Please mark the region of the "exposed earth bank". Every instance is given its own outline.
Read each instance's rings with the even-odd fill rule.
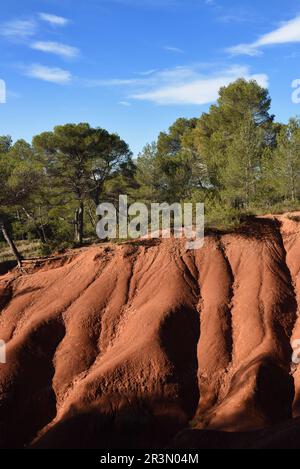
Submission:
[[[292,342],[300,338],[300,212],[253,219],[233,234],[207,234],[204,249],[186,252],[184,240],[146,240],[120,245],[100,245],[28,264],[26,274],[10,273],[0,276],[0,338],[7,343],[7,364],[0,364],[0,448],[129,448],[148,447],[206,448],[215,447],[300,447],[300,379],[300,367],[292,364]]]

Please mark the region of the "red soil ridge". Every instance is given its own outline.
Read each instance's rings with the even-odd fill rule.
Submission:
[[[23,276],[14,272],[0,277],[0,339],[7,342],[7,364],[0,366],[0,447],[157,447],[169,444],[177,432],[192,425],[193,430],[181,433],[173,444],[198,447],[207,432],[216,440],[218,435],[228,432],[232,435],[267,429],[300,416],[300,369],[292,365],[292,340],[300,339],[299,305],[300,301],[300,212],[254,219],[233,234],[207,234],[204,248],[197,251],[186,251],[184,240],[146,240],[120,245],[99,245],[37,263]]]

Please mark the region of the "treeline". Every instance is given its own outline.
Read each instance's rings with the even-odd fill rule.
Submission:
[[[267,90],[262,88],[254,81],[247,82],[241,79],[226,87],[220,89],[218,102],[210,108],[209,112],[196,119],[178,119],[170,128],[168,132],[161,133],[155,143],[147,145],[137,161],[137,170],[136,179],[141,187],[137,190],[139,197],[148,200],[185,201],[205,201],[206,221],[213,220],[217,223],[224,219],[235,218],[241,213],[297,208],[300,196],[300,119],[292,118],[287,125],[275,122],[274,116],[270,114],[271,100]]]
[[[84,236],[95,236],[96,224],[96,207],[104,197],[114,203],[117,199],[119,193],[125,193],[136,184],[134,177],[136,169],[128,145],[116,135],[99,128],[92,128],[87,123],[77,124],[69,124],[55,127],[54,132],[45,132],[34,137],[31,145],[21,139],[13,145],[10,137],[0,137],[0,229],[21,265],[21,257],[17,255],[13,239],[24,239],[39,238],[43,246],[42,250],[44,254],[60,245],[83,245]]]
[[[127,144],[119,136],[98,128],[92,128],[87,124],[69,124],[57,127],[51,132],[45,132],[33,138],[32,145],[21,139],[13,144],[11,138],[6,136],[0,137],[0,230],[21,264],[13,239],[40,238],[44,253],[62,245],[81,245],[95,238],[95,228],[97,223],[96,206],[103,201],[117,204],[119,194],[128,194],[131,201],[154,202],[204,202],[208,222],[215,224],[235,222],[241,214],[294,208],[298,207],[300,196],[300,119],[292,118],[287,125],[276,123],[270,112],[271,100],[268,91],[262,88],[254,81],[241,80],[220,89],[218,101],[208,112],[195,119],[178,119],[167,132],[161,132],[156,142],[147,145],[135,162]]]

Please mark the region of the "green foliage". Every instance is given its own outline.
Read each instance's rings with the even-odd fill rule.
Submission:
[[[95,210],[102,197],[110,197],[116,201],[119,191],[125,192],[131,187],[137,188],[137,184],[134,179],[135,167],[128,145],[116,135],[99,128],[94,129],[85,123],[76,125],[70,124],[56,127],[53,132],[46,132],[34,137],[32,146],[20,139],[13,146],[10,137],[0,137],[0,216],[4,217],[15,237],[25,240],[39,238],[47,252],[64,243],[71,246],[76,233],[75,241],[82,245],[84,233],[95,236],[96,217]]]
[[[237,208],[248,208],[254,201],[256,196],[257,186],[260,175],[260,167],[263,151],[263,132],[248,115],[242,120],[235,132],[231,142],[226,149],[226,164],[221,178],[222,182],[223,192],[231,206]]]
[[[277,148],[274,155],[274,175],[277,185],[279,194],[286,200],[294,202],[299,199],[300,193],[300,119],[290,119],[288,125],[283,127],[277,138]]]
[[[126,143],[115,134],[109,134],[106,130],[98,128],[92,128],[86,123],[70,124],[55,127],[54,132],[46,132],[34,137],[33,142],[34,149],[41,157],[45,163],[46,173],[56,191],[53,195],[63,203],[75,204],[74,210],[75,214],[73,222],[75,230],[75,241],[82,245],[84,232],[84,214],[86,201],[92,200],[96,208],[99,204],[105,189],[105,184],[115,178],[123,179],[130,178],[130,172],[129,165],[132,169],[131,153]]]
[[[58,254],[63,253],[76,247],[74,243],[70,241],[66,241],[52,240],[45,244],[41,245],[40,250],[40,254],[42,257],[46,257],[50,256],[54,254]]]
[[[185,136],[189,135],[192,130],[196,127],[197,123],[197,119],[188,119],[180,118],[175,121],[175,123],[170,127],[168,132],[160,132],[157,143],[157,150],[158,154],[162,157],[166,157],[175,156],[180,153],[182,149]]]
[[[158,200],[161,190],[162,185],[161,174],[159,163],[157,156],[157,147],[156,143],[152,143],[145,146],[142,152],[139,156],[136,163],[136,180],[138,184],[138,187],[135,193],[136,198],[144,202],[148,202],[150,203]]]
[[[224,189],[224,180],[223,175],[228,163],[228,153],[236,143],[237,138],[241,139],[241,131],[251,124],[254,126],[263,128],[269,139],[270,127],[274,118],[269,113],[271,102],[268,91],[262,88],[254,81],[247,82],[241,78],[227,87],[221,88],[218,101],[216,105],[211,106],[209,113],[203,114],[200,118],[197,126],[193,133],[192,143],[194,147],[207,169],[210,184],[220,190]]]
[[[110,202],[117,206],[119,194],[128,194],[129,202],[140,201],[149,204],[153,202],[205,202],[207,228],[233,230],[240,223],[242,218],[253,213],[267,213],[299,209],[300,189],[300,118],[291,119],[287,125],[275,122],[270,112],[271,101],[268,91],[255,82],[241,79],[220,90],[218,102],[198,118],[188,119],[178,118],[168,131],[160,133],[156,142],[146,146],[134,162],[128,145],[117,135],[100,128],[93,128],[86,123],[62,125],[34,137],[32,146],[23,140],[13,143],[9,136],[0,136],[0,222],[5,219],[6,231],[22,243],[30,243],[39,238],[40,253],[45,255],[96,240],[95,229],[97,223],[96,208],[101,201]]]
[[[168,132],[164,132],[159,135],[157,142],[147,146],[137,160],[137,179],[140,185],[137,197],[160,202],[189,201],[205,203],[207,225],[226,228],[235,227],[246,214],[298,206],[294,203],[299,201],[299,152],[299,121],[295,119],[291,120],[288,126],[274,122],[274,117],[270,113],[271,100],[268,91],[260,86],[254,81],[240,79],[226,87],[220,89],[218,102],[198,119],[178,119],[170,128]]]
[[[0,136],[0,154],[7,153],[10,149],[12,145],[12,138],[9,136]]]

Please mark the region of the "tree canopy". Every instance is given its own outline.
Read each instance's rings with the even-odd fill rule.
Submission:
[[[207,112],[196,118],[179,118],[151,144],[147,144],[135,161],[128,144],[117,135],[99,127],[93,128],[87,123],[61,125],[34,137],[31,144],[19,139],[14,144],[10,136],[0,136],[0,227],[5,240],[15,249],[13,240],[37,238],[46,246],[74,242],[79,245],[86,241],[95,239],[96,208],[101,201],[117,203],[119,194],[127,194],[131,201],[156,202],[180,202],[189,201],[205,203],[207,219],[219,220],[234,215],[298,207],[300,195],[300,118],[293,118],[286,124],[276,122],[271,112],[271,100],[268,90],[263,88],[255,81],[240,80],[220,89],[218,100]]]

